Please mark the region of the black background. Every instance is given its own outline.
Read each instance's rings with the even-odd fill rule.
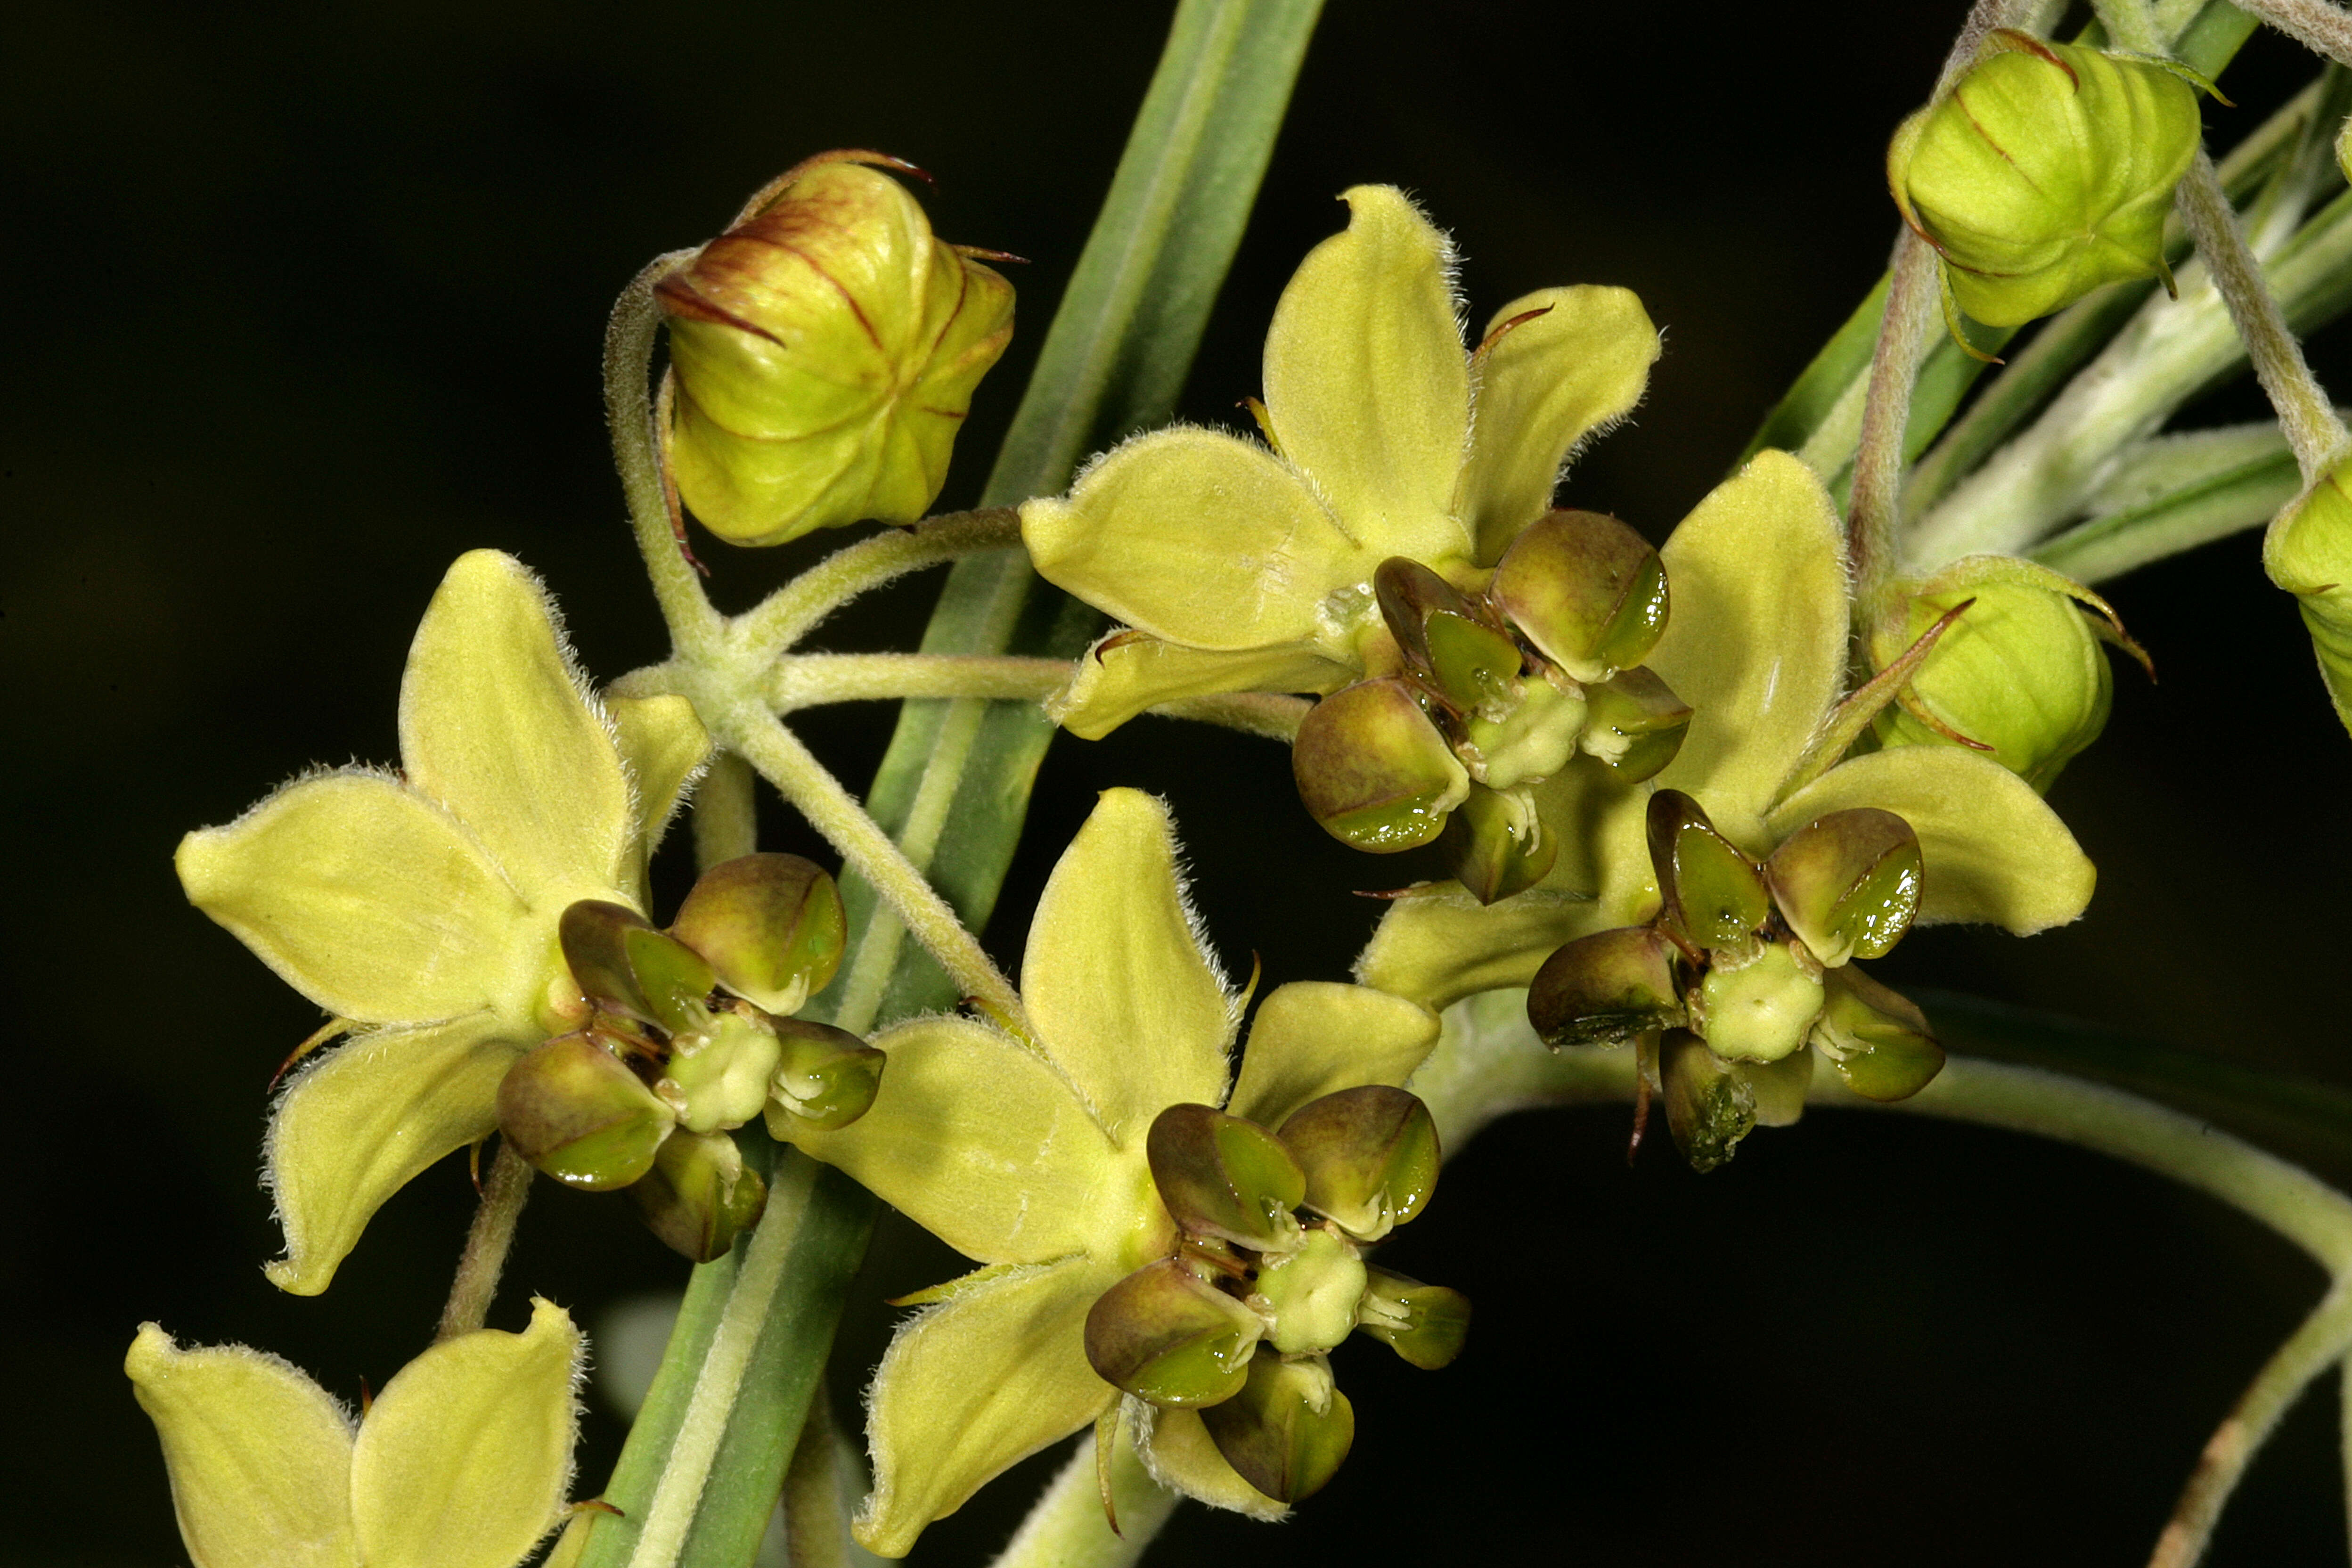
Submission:
[[[435,1169],[386,1207],[325,1299],[282,1297],[258,1273],[277,1242],[255,1175],[268,1075],[317,1016],[179,897],[170,848],[313,761],[391,760],[401,657],[440,572],[467,547],[506,548],[546,575],[600,679],[661,653],[600,428],[597,345],[608,300],[648,255],[705,237],[769,174],[820,147],[879,145],[927,165],[944,236],[1027,255],[1017,344],[982,392],[942,508],[970,503],[1115,161],[1171,7],[1158,4],[326,3],[195,7],[83,0],[15,12],[0,179],[11,237],[5,440],[6,959],[14,980],[0,1302],[0,1560],[76,1565],[181,1562],[157,1450],[118,1367],[138,1321],[279,1351],[347,1396],[390,1375],[429,1335],[471,1198],[459,1161]],[[2280,1240],[2162,1180],[2072,1150],[1924,1121],[1821,1114],[1702,1180],[1655,1147],[1627,1171],[1622,1111],[1505,1122],[1465,1154],[1396,1265],[1469,1290],[1482,1313],[1470,1352],[1444,1374],[1417,1374],[1374,1346],[1341,1352],[1360,1445],[1337,1483],[1279,1531],[1187,1510],[1150,1560],[1379,1551],[1436,1562],[1511,1553],[1604,1563],[2138,1563],[2208,1430],[2316,1293],[2317,1272]],[[1880,271],[1894,226],[1878,164],[1886,132],[1927,89],[1960,3],[1789,8],[1333,0],[1181,412],[1233,423],[1280,284],[1358,180],[1404,184],[1458,237],[1474,319],[1528,288],[1596,280],[1636,288],[1667,334],[1646,405],[1579,466],[1567,495],[1664,536]],[[2249,535],[2139,574],[2112,590],[2164,680],[2119,668],[2115,723],[2052,795],[2103,870],[2088,919],[2032,942],[1948,929],[1914,935],[1887,973],[2094,1019],[2196,1049],[2344,1081],[2345,741]],[[1100,744],[1057,739],[990,946],[1017,954],[1023,912],[1099,787],[1135,784],[1173,800],[1213,940],[1238,968],[1261,952],[1270,980],[1340,976],[1377,911],[1348,890],[1399,879],[1328,842],[1296,807],[1277,747],[1145,720]],[[518,1326],[530,1290],[597,1314],[684,1273],[620,1205],[539,1188],[495,1321]],[[2221,1531],[2218,1563],[2342,1562],[2332,1379],[2258,1465]],[[881,1296],[944,1277],[952,1260],[905,1228],[888,1231],[853,1302],[835,1380],[845,1408],[887,1331]],[[2308,74],[2299,51],[2266,37],[2247,49],[2208,124],[2226,146]],[[1051,1466],[1037,1460],[931,1532],[922,1562],[983,1561]],[[937,578],[923,578],[829,625],[824,647],[910,647]],[[869,774],[890,715],[871,706],[810,716],[804,732],[848,778]],[[744,605],[838,536],[759,554],[707,544],[723,605]],[[600,1407],[585,1431],[583,1488],[604,1474],[621,1431]],[[2242,385],[2189,412],[2191,424],[2258,415]],[[2320,335],[2322,373],[2352,386],[2338,335]],[[777,807],[771,847],[816,848]]]

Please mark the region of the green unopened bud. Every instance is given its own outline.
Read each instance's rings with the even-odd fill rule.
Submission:
[[[1435,1125],[1424,1103],[1405,1089],[1372,1084],[1322,1096],[1290,1114],[1278,1134],[1306,1176],[1305,1206],[1329,1218],[1359,1239],[1375,1241],[1415,1216],[1433,1193],[1443,1160]]]
[[[664,1142],[646,1175],[630,1188],[648,1228],[670,1247],[696,1262],[709,1262],[727,1253],[738,1235],[754,1226],[764,1210],[767,1190],[758,1173],[746,1166],[733,1140],[722,1134],[678,1133]]]
[[[502,1079],[498,1096],[499,1124],[509,1143],[535,1167],[570,1186],[593,1191],[614,1190],[635,1183],[646,1173],[675,1122],[674,1111],[611,1052],[584,1033],[549,1039],[518,1060]]]
[[[1302,800],[1319,824],[1344,844],[1377,854],[1415,847],[1434,838],[1470,790],[1469,775],[1402,679],[1381,679],[1359,682],[1322,698],[1307,714],[1293,744],[1294,774]]]
[[[704,1028],[675,1035],[660,1091],[677,1111],[680,1125],[694,1133],[709,1133],[743,1125],[761,1113],[769,1098],[771,1081],[780,1064],[782,1046],[766,1016],[730,1006],[713,1014]]]
[[[1916,917],[1921,890],[1922,859],[1917,836],[1903,817],[1874,807],[1832,812],[1804,826],[1783,842],[1765,865],[1765,875],[1776,904],[1790,927],[1824,966],[1836,967],[1853,958],[1875,959],[1893,948]]]
[[[1603,931],[1572,941],[1553,952],[1539,969],[1528,992],[1528,1009],[1531,1026],[1547,1046],[1619,1046],[1658,1029],[1681,1026],[1685,1019],[1684,1002],[1675,978],[1673,944],[1652,926]]]
[[[1902,634],[1873,637],[1872,654],[1883,667],[1955,605],[1975,600],[1943,633],[1909,683],[1914,698],[1946,729],[1991,748],[1990,757],[2044,792],[2068,762],[2096,739],[2106,722],[2112,700],[2112,676],[2100,640],[2084,612],[2061,593],[2023,584],[1990,584],[1912,597]],[[1885,745],[1957,743],[1902,707],[1890,704],[1874,722]]]
[[[1696,1036],[1678,1032],[1665,1036],[1661,1044],[1659,1063],[1663,1102],[1675,1142],[1694,1171],[1706,1173],[1731,1160],[1738,1143],[1757,1124],[1754,1089],[1731,1062],[1726,1062]]]
[[[1662,789],[1652,795],[1647,808],[1648,845],[1664,907],[1664,917],[1696,946],[1736,952],[1747,951],[1770,914],[1770,898],[1759,868],[1716,829],[1705,812],[1692,797],[1678,790]]]
[[[1356,1327],[1358,1308],[1367,1286],[1367,1271],[1355,1248],[1339,1237],[1321,1228],[1308,1231],[1300,1247],[1291,1254],[1268,1260],[1258,1271],[1255,1290],[1274,1324],[1265,1336],[1276,1350],[1286,1354],[1327,1352],[1340,1343]]]
[[[1818,970],[1805,963],[1788,942],[1762,943],[1753,957],[1741,963],[1720,959],[1710,966],[1693,1000],[1691,1027],[1703,1035],[1711,1049],[1727,1059],[1778,1062],[1801,1047],[1824,1002],[1823,984]]]
[[[1454,877],[1480,903],[1492,904],[1537,884],[1549,871],[1558,856],[1558,837],[1545,828],[1530,794],[1527,790],[1499,791],[1474,785],[1447,822],[1442,840]]]
[[[2264,542],[2263,563],[2269,575],[2277,586],[2295,595],[2325,681],[2340,721],[2352,729],[2352,460],[2340,464],[2271,526]]]
[[[1827,1000],[1811,1038],[1831,1060],[1850,1089],[1867,1099],[1882,1101],[1900,1100],[1918,1091],[1936,1077],[1945,1063],[1945,1052],[1933,1037],[1924,1014],[1909,1000],[1850,966],[1827,975]]]
[[[1578,682],[1595,684],[1644,659],[1663,633],[1669,615],[1669,590],[1658,552],[1615,518],[1586,511],[1554,510],[1522,531],[1499,560],[1488,595],[1507,617],[1553,663]]]
[[[1383,617],[1409,668],[1464,712],[1501,712],[1517,698],[1524,658],[1506,631],[1489,621],[1478,608],[1429,567],[1405,557],[1391,557],[1375,573],[1374,588]]]
[[[1607,681],[1586,687],[1587,716],[1580,743],[1583,751],[1600,760],[1622,782],[1636,783],[1654,777],[1674,761],[1687,732],[1694,710],[1661,679],[1645,667],[1623,669]]]
[[[1121,1279],[1094,1303],[1086,1321],[1084,1342],[1087,1360],[1097,1374],[1115,1386],[1155,1405],[1176,1407],[1209,1406],[1234,1397],[1244,1387],[1264,1322],[1248,1306],[1197,1277],[1180,1258],[1167,1258],[1150,1264]]]
[[[1256,1490],[1283,1503],[1296,1503],[1318,1490],[1334,1475],[1351,1447],[1354,1429],[1352,1406],[1334,1384],[1327,1359],[1318,1356],[1291,1362],[1263,1349],[1251,1363],[1244,1387],[1232,1398],[1201,1412],[1210,1436],[1227,1462]]]
[[[798,1019],[772,1019],[781,1047],[780,1061],[769,1086],[782,1114],[818,1131],[833,1131],[855,1121],[873,1105],[886,1065],[886,1054],[848,1032],[831,1026]],[[770,1128],[781,1137],[790,1137],[790,1125],[780,1125],[772,1112]]]
[[[1581,692],[1572,694],[1543,679],[1527,681],[1520,699],[1497,720],[1472,717],[1465,725],[1469,747],[1465,758],[1475,781],[1497,791],[1540,783],[1560,771],[1574,756],[1586,722],[1587,706]]]
[[[1300,1229],[1292,1212],[1307,1196],[1307,1178],[1291,1152],[1275,1134],[1254,1123],[1200,1104],[1177,1104],[1160,1112],[1146,1136],[1147,1161],[1161,1201],[1178,1226],[1191,1236],[1220,1238],[1260,1251],[1286,1251],[1298,1244]]]
[[[703,1001],[716,983],[710,965],[686,945],[656,929],[627,907],[604,900],[581,900],[567,907],[559,921],[559,942],[567,964],[584,995],[604,1009],[674,1030],[697,1027],[704,1016]]]
[[[721,985],[772,1014],[790,1015],[832,981],[844,951],[845,921],[835,880],[814,863],[792,854],[759,853],[726,861],[701,874],[681,907],[670,932],[709,962]]]
[[[2018,326],[2063,308],[2103,284],[2158,274],[2163,268],[2163,227],[2175,187],[2191,163],[2202,132],[2194,89],[2155,61],[2003,34],[1943,98],[1902,123],[1887,153],[1889,184],[1907,222],[1941,253],[1958,306],[1990,326]]]
[[[909,522],[922,517],[943,484],[955,437],[979,381],[1003,353],[1012,331],[1013,290],[1002,276],[935,239],[922,209],[898,182],[863,164],[912,167],[872,153],[820,153],[786,174],[728,230],[656,285],[656,297],[667,321],[677,388],[671,426],[674,473],[683,502],[716,533],[734,543],[763,546],[862,519]]]
[[[1471,1314],[1470,1301],[1462,1293],[1442,1286],[1430,1286],[1386,1270],[1370,1268],[1359,1312],[1359,1327],[1362,1332],[1391,1346],[1407,1363],[1424,1371],[1443,1368],[1458,1356],[1465,1339]]]

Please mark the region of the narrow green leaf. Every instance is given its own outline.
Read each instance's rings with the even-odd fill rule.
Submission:
[[[2301,475],[2293,454],[2280,436],[2273,452],[2206,475],[2154,499],[2081,522],[2032,549],[2031,558],[2083,583],[2096,584],[2150,563],[2263,523],[2302,489]]]

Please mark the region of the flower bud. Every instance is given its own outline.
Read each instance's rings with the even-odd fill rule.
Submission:
[[[2294,595],[2316,653],[2320,670],[2340,720],[2352,729],[2352,460],[2337,466],[2273,524],[2264,540],[2263,559],[2267,573],[2277,586]]]
[[[1967,599],[1975,600],[1943,633],[1908,684],[1910,691],[1929,714],[1951,731],[1992,748],[1990,757],[2044,792],[2067,762],[2097,738],[2108,718],[2113,683],[2106,658],[2086,616],[2063,594],[2021,584],[1990,584],[1911,598],[1903,633],[1873,638],[1872,653],[1882,668],[1944,615]],[[1877,717],[1876,729],[1884,745],[1954,743],[1901,706],[1890,705]]]
[[[1405,1362],[1423,1370],[1436,1370],[1448,1364],[1459,1354],[1465,1339],[1471,1313],[1469,1299],[1446,1287],[1427,1285],[1377,1268],[1369,1269],[1366,1289],[1359,1309],[1359,1331],[1391,1346]]]
[[[1527,1004],[1531,1026],[1547,1046],[1618,1046],[1660,1029],[1682,1025],[1685,1006],[1675,978],[1672,943],[1651,925],[1602,931],[1570,942],[1550,954],[1531,983]]]
[[[1086,1321],[1084,1341],[1087,1358],[1097,1374],[1118,1388],[1158,1405],[1179,1407],[1211,1405],[1233,1397],[1244,1388],[1263,1324],[1258,1315],[1242,1302],[1200,1279],[1180,1258],[1166,1258],[1145,1266],[1118,1281],[1094,1302]]]
[[[1915,919],[1920,896],[1923,860],[1917,837],[1903,817],[1874,807],[1828,813],[1785,839],[1765,865],[1765,876],[1782,919],[1823,965],[1835,968],[1852,958],[1875,959],[1893,948]]]
[[[1488,597],[1546,658],[1578,682],[1595,684],[1641,662],[1654,647],[1666,626],[1670,595],[1658,552],[1619,520],[1593,512],[1554,510],[1521,531],[1498,562]]]
[[[782,1045],[765,1016],[731,1007],[715,1013],[705,1028],[674,1035],[660,1092],[677,1110],[680,1125],[692,1133],[709,1133],[743,1125],[760,1114],[768,1101],[771,1079],[779,1068]]]
[[[1659,1053],[1662,1096],[1673,1138],[1693,1170],[1703,1173],[1727,1163],[1756,1123],[1755,1092],[1734,1064],[1722,1059],[1696,1036],[1678,1031],[1664,1037]]]
[[[1717,1055],[1731,1059],[1774,1063],[1800,1048],[1824,1004],[1823,984],[1817,968],[1805,963],[1789,942],[1774,941],[1761,944],[1753,957],[1743,963],[1718,958],[1708,969],[1694,997],[1691,1026]]]
[[[1826,1003],[1811,1034],[1812,1042],[1832,1060],[1848,1088],[1864,1098],[1884,1102],[1902,1100],[1916,1092],[1935,1078],[1944,1065],[1945,1053],[1934,1038],[1924,1014],[1907,999],[1850,966],[1828,973]]]
[[[1902,123],[1887,153],[1889,184],[1907,222],[1942,255],[1955,301],[1967,314],[1991,326],[2015,327],[2061,309],[2101,285],[2163,271],[2163,227],[2175,187],[2193,158],[2202,132],[2199,106],[2190,85],[2154,61],[2002,33],[1947,95]]]
[[[604,900],[580,900],[567,907],[559,921],[559,943],[574,980],[587,998],[603,1009],[674,1030],[698,1027],[705,1016],[703,1002],[716,982],[709,964],[685,944],[658,931],[627,907]]]
[[[936,240],[921,208],[898,182],[863,164],[909,166],[868,152],[820,153],[786,174],[729,229],[655,289],[668,327],[676,393],[670,429],[673,470],[682,500],[716,533],[733,543],[763,546],[865,518],[901,522],[920,519],[943,485],[956,434],[979,381],[1002,353],[1012,333],[1013,288],[999,274]]]
[[[1677,790],[1663,789],[1652,795],[1647,808],[1647,839],[1666,918],[1696,945],[1712,950],[1745,951],[1769,917],[1771,901],[1760,872],[1751,861],[1717,830],[1694,798]]]
[[[1289,1362],[1263,1348],[1250,1364],[1245,1386],[1233,1397],[1202,1411],[1202,1421],[1220,1453],[1242,1478],[1265,1496],[1293,1504],[1318,1490],[1336,1472],[1352,1444],[1354,1426],[1351,1404],[1336,1388],[1326,1359],[1318,1356]]]
[[[886,1054],[846,1031],[826,1025],[798,1019],[771,1019],[781,1047],[780,1060],[769,1086],[782,1114],[817,1131],[833,1131],[855,1121],[872,1107],[886,1064]],[[780,1126],[772,1111],[771,1128],[778,1136],[790,1138],[790,1124]]]
[[[1318,1227],[1307,1232],[1300,1247],[1291,1254],[1267,1260],[1258,1270],[1255,1292],[1274,1322],[1265,1338],[1276,1351],[1286,1354],[1327,1352],[1340,1343],[1356,1327],[1358,1309],[1367,1285],[1367,1270],[1352,1245],[1328,1231]]]
[[[1405,1089],[1372,1084],[1322,1096],[1290,1114],[1277,1134],[1305,1175],[1304,1206],[1334,1221],[1357,1238],[1373,1242],[1415,1216],[1434,1190],[1442,1158],[1435,1124],[1423,1102]]]
[[[1401,679],[1380,679],[1356,683],[1322,698],[1307,714],[1293,744],[1294,774],[1302,800],[1319,824],[1343,843],[1375,853],[1391,853],[1420,846],[1435,837],[1471,787],[1467,773]]]
[[[844,952],[845,922],[842,902],[835,879],[814,863],[792,854],[759,853],[726,861],[705,871],[690,890],[669,931],[709,963],[720,984],[772,1014],[791,1015],[831,982]]]
[[[1293,1155],[1274,1134],[1250,1121],[1197,1104],[1176,1104],[1160,1112],[1146,1136],[1147,1161],[1161,1201],[1178,1227],[1191,1236],[1218,1237],[1260,1251],[1286,1251],[1298,1243],[1299,1227],[1291,1212],[1307,1197],[1307,1178]]]
[[[1498,791],[1474,785],[1446,824],[1442,841],[1455,879],[1483,904],[1492,904],[1537,884],[1550,870],[1558,853],[1558,836],[1545,829],[1531,796],[1526,790]]]
[[[572,1034],[546,1041],[518,1060],[502,1079],[498,1095],[499,1127],[509,1144],[534,1166],[566,1184],[589,1191],[611,1191],[635,1183],[647,1172],[674,1124],[674,1112],[630,1068],[587,1034]]]
[[[764,1210],[768,1192],[759,1173],[746,1166],[733,1140],[721,1133],[699,1134],[681,1133],[665,1141],[646,1175],[630,1188],[648,1228],[667,1246],[695,1262],[708,1262],[727,1253],[738,1235],[754,1226]]]
[[[1587,717],[1580,742],[1583,751],[1601,761],[1622,783],[1638,783],[1654,776],[1673,762],[1687,732],[1694,710],[1661,679],[1644,666],[1622,670],[1607,681],[1586,686]]]

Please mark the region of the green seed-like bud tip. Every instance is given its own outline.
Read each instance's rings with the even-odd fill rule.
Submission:
[[[1336,1472],[1351,1446],[1354,1429],[1352,1407],[1333,1384],[1328,1362],[1319,1356],[1289,1362],[1263,1348],[1252,1363],[1245,1385],[1235,1396],[1202,1412],[1204,1425],[1222,1455],[1252,1487],[1280,1502],[1294,1503],[1318,1490]]]
[[[1917,837],[1902,816],[1871,807],[1833,812],[1811,823],[1783,841],[1764,868],[1775,903],[1791,930],[1824,965],[1834,967],[1854,958],[1875,959],[1893,948],[1915,919],[1921,893],[1922,858]]]
[[[1538,1037],[1549,1046],[1621,1046],[1644,1034],[1682,1024],[1685,1008],[1675,979],[1673,945],[1654,928],[1645,926],[1606,931],[1578,939],[1558,949],[1540,968],[1528,993],[1528,1017]]]
[[[1156,1405],[1175,1407],[1212,1405],[1233,1397],[1244,1388],[1263,1322],[1246,1305],[1200,1279],[1181,1259],[1168,1258],[1145,1266],[1119,1281],[1093,1303],[1085,1324],[1086,1356],[1097,1373],[1118,1388]]]
[[[797,856],[763,852],[723,862],[704,873],[688,893],[670,932],[709,962],[722,985],[770,1013],[793,1014],[833,979],[844,951],[845,924],[841,898],[834,879],[821,867]]]
[[[675,1113],[617,1058],[586,1034],[573,1034],[546,1041],[517,1061],[502,1079],[497,1099],[499,1130],[515,1150],[539,1169],[570,1186],[593,1191],[614,1190],[637,1182],[653,1164],[658,1148],[673,1129]]]
[[[1658,552],[1629,527],[1613,518],[1593,512],[1555,510],[1520,532],[1498,563],[1488,595],[1507,617],[1551,661],[1577,681],[1595,684],[1644,659],[1664,632],[1669,611],[1668,585]]]
[[[1433,1193],[1443,1160],[1434,1122],[1424,1104],[1413,1094],[1390,1086],[1370,1085],[1323,1096],[1290,1114],[1278,1135],[1305,1174],[1304,1204],[1364,1241],[1377,1240],[1416,1215]]]
[[[727,1253],[739,1235],[756,1224],[764,1208],[768,1192],[759,1173],[745,1165],[732,1139],[719,1133],[700,1135],[681,1132],[664,1142],[646,1175],[630,1188],[648,1228],[673,1249],[696,1262],[708,1262]]]
[[[1224,1239],[1259,1251],[1287,1250],[1298,1242],[1298,1225],[1291,1212],[1307,1198],[1307,1178],[1291,1152],[1276,1136],[1254,1123],[1200,1104],[1178,1104],[1160,1111],[1146,1136],[1147,1160],[1158,1192],[1171,1218],[1187,1235]]]
[[[1359,1313],[1359,1331],[1391,1346],[1406,1363],[1423,1370],[1436,1370],[1450,1363],[1463,1349],[1471,1315],[1471,1304],[1464,1294],[1445,1287],[1427,1285],[1380,1268],[1370,1268]]]
[[[1436,837],[1470,787],[1469,775],[1402,679],[1381,678],[1351,685],[1324,698],[1309,711],[1294,742],[1293,771],[1303,803],[1328,832],[1355,848],[1389,854],[1416,847]]]

